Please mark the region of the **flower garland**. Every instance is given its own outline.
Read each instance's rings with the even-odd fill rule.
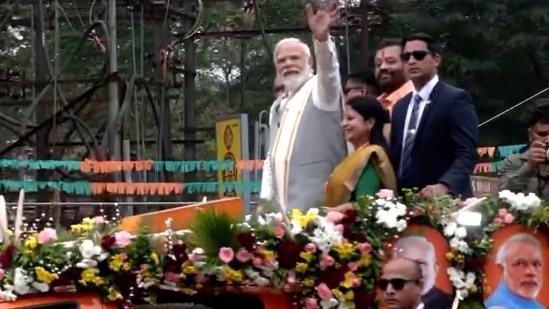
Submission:
[[[193,239],[186,239],[171,230],[171,220],[167,220],[165,236],[157,240],[144,230],[135,236],[118,230],[100,217],[85,220],[80,224],[72,226],[72,233],[59,236],[54,229],[47,228],[38,233],[23,236],[21,240],[0,247],[0,298],[11,301],[28,294],[94,291],[103,296],[105,301],[129,305],[140,300],[153,302],[160,290],[175,291],[191,295],[214,288],[250,286],[281,288],[294,295],[297,302],[308,309],[326,308],[366,308],[374,306],[376,297],[376,280],[382,266],[384,241],[407,226],[403,218],[407,208],[393,198],[377,199],[370,197],[344,214],[333,212],[323,215],[316,208],[304,213],[292,211],[290,223],[279,214],[262,215],[257,223],[232,221],[228,216],[214,212],[198,215]],[[198,237],[201,228],[211,231],[211,227],[218,227],[211,235]]]
[[[536,229],[546,225],[549,220],[549,208],[542,207],[541,200],[534,194],[513,193],[508,190],[500,191],[498,198],[487,198],[484,202],[474,198],[466,200],[464,205],[480,202],[475,211],[481,213],[483,217],[483,225],[479,227],[473,227],[474,231],[470,232],[464,227],[458,225],[456,221],[451,220],[443,223],[443,232],[445,236],[450,238],[449,245],[451,250],[446,254],[446,258],[450,264],[447,272],[450,280],[456,291],[456,294],[460,301],[464,300],[463,307],[476,306],[483,306],[483,297],[485,292],[490,292],[488,287],[484,285],[485,281],[484,267],[493,248],[493,241],[492,236],[494,232],[510,224],[518,224]]]

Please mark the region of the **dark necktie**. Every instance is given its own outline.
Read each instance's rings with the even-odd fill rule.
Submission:
[[[410,117],[402,151],[400,163],[400,171],[399,176],[403,177],[407,173],[411,166],[411,158],[412,150],[416,134],[417,129],[420,103],[422,102],[422,97],[418,94],[416,94],[413,99],[413,103],[412,110]]]

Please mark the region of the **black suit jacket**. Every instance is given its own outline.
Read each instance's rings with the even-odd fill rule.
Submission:
[[[429,100],[423,111],[416,134],[411,156],[411,169],[401,180],[399,176],[399,188],[416,188],[420,190],[429,185],[442,183],[450,188],[451,194],[465,198],[473,196],[472,187],[470,177],[478,160],[477,148],[479,135],[478,120],[470,96],[463,90],[439,81],[432,90]],[[393,165],[398,176],[403,144],[403,136],[407,110],[412,98],[412,92],[395,104],[392,116],[391,143]]]
[[[424,305],[424,309],[449,309],[452,303],[452,296],[435,287],[434,287],[425,294],[421,298]]]

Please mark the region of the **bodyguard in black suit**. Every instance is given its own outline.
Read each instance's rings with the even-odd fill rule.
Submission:
[[[470,177],[478,160],[477,148],[479,131],[477,117],[470,96],[463,90],[447,84],[439,80],[437,70],[441,59],[434,41],[429,35],[417,34],[403,40],[403,52],[401,56],[408,76],[414,84],[414,91],[397,102],[393,110],[391,138],[392,156],[393,165],[397,172],[400,188],[418,188],[421,198],[433,194],[438,196],[446,194],[467,198],[473,195]]]

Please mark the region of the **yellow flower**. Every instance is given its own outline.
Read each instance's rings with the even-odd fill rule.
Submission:
[[[447,252],[445,255],[445,257],[447,261],[451,261],[453,260],[455,256],[454,256],[453,252]]]
[[[273,260],[275,257],[275,255],[273,251],[270,251],[266,250],[263,253],[264,256],[266,260],[267,259]]]
[[[300,257],[304,260],[309,263],[310,262],[312,257],[312,253],[310,252],[301,252],[300,255]]]
[[[343,244],[334,246],[334,251],[336,251],[341,259],[345,259],[350,257],[356,250],[356,246],[348,242]]]
[[[14,235],[14,231],[10,229],[7,230],[8,237],[13,237]]]
[[[342,295],[342,292],[338,289],[333,289],[331,290],[334,297],[338,299],[340,299]]]
[[[308,265],[305,263],[297,263],[295,268],[296,272],[303,273],[307,271]]]
[[[122,295],[113,287],[110,287],[108,290],[108,295],[107,297],[109,301],[114,301],[123,299]]]
[[[39,281],[43,283],[49,284],[53,281],[59,278],[57,274],[53,274],[49,272],[42,267],[36,267],[35,270],[36,276],[38,280]]]
[[[293,209],[290,216],[292,220],[293,219],[297,220],[297,218],[302,216],[302,214],[300,210],[298,209]]]
[[[465,258],[464,255],[460,254],[458,254],[455,259],[456,259],[456,262],[459,263],[463,263],[465,262]]]
[[[353,291],[348,291],[345,295],[345,300],[350,301],[354,300],[354,295]]]
[[[79,283],[87,287],[89,283],[92,283],[97,286],[100,286],[104,284],[104,280],[100,277],[96,276],[96,269],[92,268],[88,268],[81,273],[81,278],[79,281]]]
[[[311,287],[315,285],[315,280],[311,278],[307,278],[303,280],[302,285],[305,287]]]
[[[26,247],[31,250],[35,249],[37,246],[37,239],[36,235],[35,235],[28,237],[25,241],[25,247]]]
[[[361,256],[360,260],[357,263],[358,266],[361,267],[367,267],[370,265],[371,261],[371,255],[368,253],[363,253]]]
[[[189,295],[193,295],[197,294],[197,291],[194,290],[189,288],[181,288],[180,291],[184,294]]]
[[[197,267],[194,266],[187,262],[186,262],[182,264],[182,272],[185,274],[197,274],[198,272],[198,271]]]
[[[150,259],[152,260],[153,264],[157,265],[161,262],[159,262],[159,258],[158,255],[154,252],[153,251],[150,255]]]
[[[124,256],[121,254],[117,254],[112,257],[111,258],[109,262],[109,268],[114,271],[117,272],[123,267],[124,261]]]
[[[195,288],[197,290],[199,290],[203,288],[203,285],[199,283],[196,283]]]
[[[474,284],[470,287],[470,292],[472,293],[476,293],[478,291],[478,287]]]
[[[223,269],[223,273],[226,278],[231,281],[236,282],[241,282],[243,279],[243,275],[241,271],[238,271],[233,269],[229,267],[226,267]]]
[[[351,272],[346,272],[344,276],[344,281],[341,282],[340,285],[341,286],[347,289],[349,289],[353,287],[353,273]]]

